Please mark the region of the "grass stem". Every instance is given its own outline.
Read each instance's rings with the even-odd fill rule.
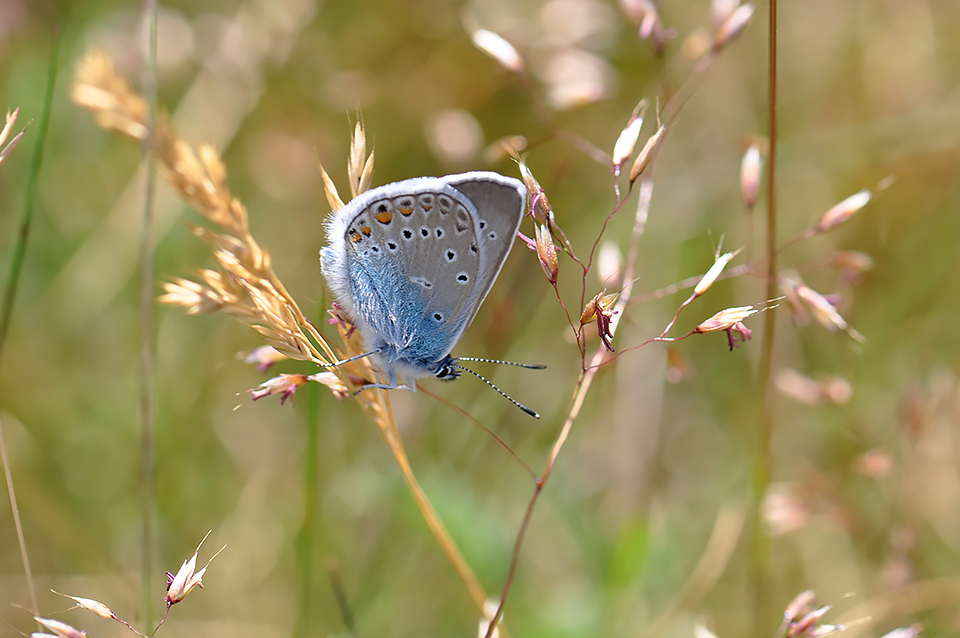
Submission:
[[[156,523],[157,519],[154,393],[154,287],[155,283],[152,230],[154,213],[155,173],[153,162],[157,115],[156,69],[157,65],[157,0],[143,0],[142,9],[144,58],[143,79],[143,94],[148,109],[147,132],[142,142],[141,159],[143,175],[142,208],[142,226],[139,257],[140,386],[141,457],[140,462],[142,567],[141,580],[144,625],[148,627],[154,624],[153,609],[156,577]]]
[[[769,545],[762,519],[762,502],[770,483],[772,462],[771,451],[773,424],[771,409],[770,384],[775,342],[776,312],[772,307],[766,314],[757,377],[757,392],[758,402],[756,439],[754,453],[751,517],[751,577],[754,605],[754,633],[758,636],[767,635],[768,622],[771,618],[769,587]],[[769,147],[768,158],[766,243],[765,250],[767,258],[766,299],[774,299],[777,291],[776,157],[777,145],[777,0],[770,0],[768,31],[768,127]]]

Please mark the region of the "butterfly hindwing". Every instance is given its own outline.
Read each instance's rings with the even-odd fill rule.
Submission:
[[[346,229],[346,242],[351,280],[363,307],[358,310],[374,333],[366,341],[382,341],[376,347],[386,347],[411,363],[419,361],[437,361],[447,354],[464,326],[464,310],[472,294],[480,263],[472,206],[460,193],[435,180],[436,184],[420,183],[415,190],[404,182],[392,185],[378,198],[360,211]]]
[[[467,325],[472,320],[496,279],[511,249],[524,214],[526,205],[526,191],[520,182],[495,173],[485,172],[473,172],[448,177],[447,182],[469,199],[477,211],[476,226],[481,259],[479,278],[473,297],[470,301],[473,311],[467,320]]]

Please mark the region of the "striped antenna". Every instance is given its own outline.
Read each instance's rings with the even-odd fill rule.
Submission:
[[[539,419],[540,415],[533,410],[523,405],[511,397],[490,381],[478,373],[470,369],[453,363],[452,367],[458,370],[468,372],[481,380],[495,390],[501,395],[527,414],[535,418]],[[546,366],[513,363],[509,362],[470,358],[461,358],[460,360],[480,361],[485,362],[500,363],[535,369],[542,369]]]
[[[456,361],[471,361],[515,366],[527,369],[546,369],[546,366],[542,364],[530,364],[499,360],[482,358],[468,357],[458,357]]]

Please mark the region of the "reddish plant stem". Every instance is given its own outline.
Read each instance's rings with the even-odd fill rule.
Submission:
[[[491,638],[503,613],[503,608],[512,585],[524,540],[538,499],[549,478],[561,450],[577,418],[601,363],[607,355],[606,347],[601,343],[594,354],[590,365],[583,370],[577,383],[566,418],[551,449],[542,474],[537,481],[520,526],[514,546],[510,564],[497,611],[490,623],[484,638]],[[621,317],[629,302],[633,287],[635,267],[639,242],[644,232],[652,193],[652,180],[645,180],[642,184],[628,258],[624,275],[625,285],[615,309],[614,317],[611,323],[610,332],[615,335]]]
[[[770,402],[770,382],[775,343],[776,313],[772,308],[766,315],[757,376],[757,395],[758,399],[756,443],[754,458],[751,518],[751,577],[754,600],[754,634],[759,637],[767,634],[767,621],[771,618],[769,594],[769,545],[762,522],[762,501],[770,483],[772,462],[771,457],[771,443],[773,426]],[[768,122],[769,152],[768,156],[766,253],[767,265],[766,295],[769,300],[776,294],[777,279],[776,206],[777,114],[776,110],[777,82],[777,0],[770,0],[768,19]]]

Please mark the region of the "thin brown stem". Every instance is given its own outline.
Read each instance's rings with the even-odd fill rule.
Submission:
[[[767,634],[767,621],[771,618],[768,581],[769,545],[763,526],[761,506],[771,478],[771,444],[773,425],[770,403],[770,384],[775,342],[776,314],[772,308],[766,315],[757,376],[757,426],[754,459],[751,511],[751,578],[754,597],[755,635],[762,636]],[[766,256],[767,268],[766,297],[771,300],[776,293],[777,267],[776,183],[777,137],[777,0],[770,0],[768,18],[768,105],[769,151],[768,155]]]
[[[12,474],[3,433],[2,421],[0,423],[0,451],[11,507],[12,516],[16,530],[27,586],[28,593],[30,597],[32,607],[29,611],[33,614],[39,613],[38,601],[27,551],[14,487]]]
[[[612,160],[610,155],[581,136],[561,128],[556,123],[549,109],[540,95],[534,82],[525,71],[518,74],[521,85],[529,97],[531,108],[537,118],[551,136],[561,140],[576,148],[596,162],[609,166]]]
[[[513,458],[525,471],[530,477],[536,481],[538,477],[531,467],[525,462],[511,449],[507,443],[465,410],[439,395],[422,386],[418,383],[416,387],[420,391],[444,404],[472,422],[475,426],[479,428]]]
[[[382,390],[377,390],[384,408],[383,421],[377,421],[381,435],[392,453],[407,486],[416,503],[421,515],[449,561],[466,586],[471,597],[477,607],[481,612],[487,599],[487,595],[469,564],[462,554],[440,518],[414,475],[400,437],[399,432],[393,419],[393,413],[389,403],[389,393]],[[502,627],[501,634],[509,638]]]
[[[601,361],[607,356],[606,347],[601,343],[594,354],[590,365],[581,374],[575,387],[567,415],[548,456],[543,472],[536,484],[523,518],[515,541],[507,576],[501,594],[497,610],[488,627],[485,638],[492,638],[503,612],[504,606],[512,585],[524,540],[538,499],[549,478],[561,450],[566,441],[583,405]],[[611,335],[615,334],[620,321],[631,297],[634,281],[633,277],[639,242],[644,232],[652,193],[652,180],[644,180],[634,224],[629,253],[630,258],[625,269],[626,284],[616,305],[610,328]]]
[[[153,621],[154,586],[156,567],[154,551],[156,546],[156,467],[153,377],[154,342],[154,290],[155,280],[152,231],[154,212],[155,173],[153,162],[156,133],[157,109],[156,69],[157,33],[157,0],[143,0],[142,8],[144,57],[143,94],[148,110],[146,133],[141,146],[141,163],[143,172],[142,209],[142,227],[139,254],[140,289],[139,293],[140,349],[139,361],[140,393],[139,409],[140,436],[141,542],[142,599],[144,624],[151,627]]]

